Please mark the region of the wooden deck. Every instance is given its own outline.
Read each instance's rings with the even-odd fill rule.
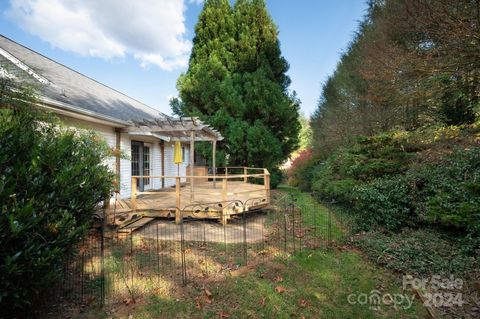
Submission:
[[[216,182],[216,187],[213,186],[213,182],[197,182],[194,187],[194,193],[191,192],[189,184],[181,186],[180,201],[181,203],[180,210],[191,210],[198,206],[205,206],[205,204],[234,201],[239,201],[243,204],[249,200],[255,198],[265,198],[267,195],[264,185],[253,184],[236,181],[229,182],[226,194],[226,198],[222,199],[222,187],[221,183]],[[165,210],[176,210],[176,197],[175,188],[174,186],[165,190],[160,190],[154,193],[150,192],[144,195],[138,194],[136,201],[136,210],[154,210],[158,211]]]
[[[215,176],[216,183],[212,182],[212,176],[194,176],[194,187],[192,191],[190,182],[180,184],[181,177],[148,177],[152,178],[173,178],[177,181],[174,186],[164,188],[160,190],[140,192],[133,188],[131,198],[127,200],[118,200],[111,202],[109,210],[109,219],[124,227],[141,223],[138,219],[155,217],[174,218],[177,223],[186,218],[207,218],[218,219],[225,223],[234,215],[265,208],[269,205],[270,197],[269,174],[266,170],[264,174],[244,174]],[[140,177],[132,177],[132,185],[136,184],[135,179]],[[252,183],[253,179],[260,183]],[[187,180],[192,176],[186,176]]]

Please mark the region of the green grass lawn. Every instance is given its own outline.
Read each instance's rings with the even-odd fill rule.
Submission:
[[[311,225],[319,228],[319,235],[335,240],[339,240],[348,234],[347,225],[341,220],[340,215],[334,213],[325,206],[317,202],[310,194],[302,192],[297,188],[282,184],[277,187],[278,197],[282,197],[282,195],[290,196],[290,199],[294,198],[297,206],[301,209],[303,221],[305,225]]]
[[[93,308],[89,309],[73,318],[242,318],[405,318],[418,318],[425,317],[425,310],[418,300],[407,310],[403,306],[395,307],[391,304],[373,308],[369,304],[349,303],[349,295],[354,294],[354,298],[363,293],[369,296],[372,290],[378,290],[378,295],[401,293],[401,275],[396,275],[375,265],[354,250],[335,249],[304,250],[291,256],[285,255],[264,261],[260,260],[245,267],[184,286],[173,282],[167,282],[168,289],[157,289],[141,295],[133,302],[129,300],[110,305],[101,310]],[[292,188],[282,187],[278,191],[293,195],[298,198],[297,205],[315,205],[321,211],[314,217],[331,215],[327,208],[316,203],[313,198]],[[335,222],[331,232],[342,233],[341,225]],[[304,217],[306,222],[315,223],[319,221],[306,213]],[[411,298],[412,292],[404,292]],[[333,214],[328,218],[335,218]]]

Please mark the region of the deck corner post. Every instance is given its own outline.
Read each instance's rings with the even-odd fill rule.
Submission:
[[[217,142],[215,138],[212,143],[212,164],[213,182],[213,187],[215,190],[216,186],[216,144]],[[208,173],[207,174],[208,176]]]
[[[177,176],[176,179],[176,209],[175,220],[176,224],[180,224],[182,220],[180,205],[181,205],[181,200],[180,196],[181,194],[181,190],[180,185],[181,187],[181,181],[179,176]]]
[[[266,169],[264,169],[264,181],[265,191],[267,199],[267,203],[270,203],[270,174],[268,170]]]
[[[194,158],[195,160],[194,153],[195,133],[192,129],[190,139],[190,176],[190,193],[191,201],[195,200],[194,199]]]
[[[243,167],[244,181],[244,183],[247,183],[248,182],[247,175],[247,167]]]
[[[136,177],[132,177],[131,180],[131,202],[133,211],[136,211],[137,205],[136,201],[137,189],[137,181]]]

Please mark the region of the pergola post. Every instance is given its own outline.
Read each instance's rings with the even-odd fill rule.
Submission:
[[[213,181],[213,188],[216,188],[216,142],[217,142],[215,138],[212,142],[213,146],[212,149],[212,159]]]
[[[194,149],[195,135],[195,131],[192,130],[191,132],[190,149],[190,181],[191,197],[192,202],[194,199]]]

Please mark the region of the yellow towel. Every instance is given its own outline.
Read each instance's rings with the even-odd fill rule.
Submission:
[[[182,157],[182,149],[180,141],[176,141],[174,145],[174,163],[176,164],[180,164],[183,162]]]

